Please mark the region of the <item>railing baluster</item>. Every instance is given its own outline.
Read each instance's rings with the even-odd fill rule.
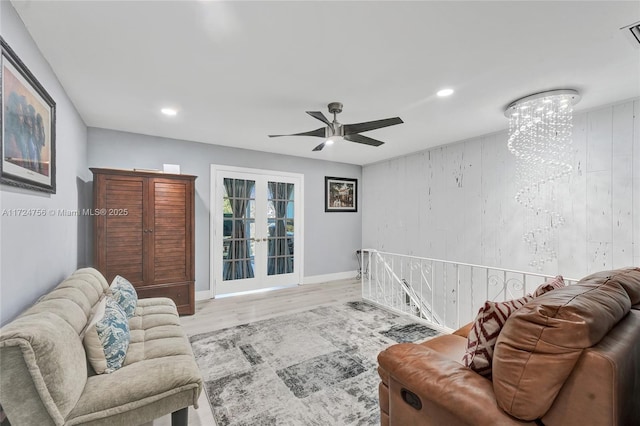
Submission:
[[[470,306],[470,318],[473,319],[474,317],[474,308],[475,304],[474,295],[474,288],[475,284],[474,277],[474,272],[475,268],[472,266],[470,270],[471,278],[470,303],[469,308]]]
[[[420,259],[419,263],[420,291],[420,301],[424,301],[424,278],[422,273],[423,269],[423,261],[424,260]],[[422,311],[424,307],[422,303],[421,308]],[[423,311],[423,317],[426,317],[426,315]]]
[[[369,251],[367,252],[368,260],[367,266],[368,270],[368,277],[369,289],[369,293],[370,295],[372,291],[371,286],[371,260],[372,262],[371,256],[371,252]]]
[[[508,289],[506,276],[507,272],[505,271],[503,271],[503,291],[504,289],[503,296],[503,301],[509,300],[508,299],[508,293],[507,295]]]
[[[400,272],[399,277],[404,280],[404,263],[401,258],[399,262],[400,264],[400,268],[399,266]],[[400,297],[400,302],[404,309],[406,309],[406,296],[401,292],[399,293]],[[410,307],[409,305],[409,309],[410,311]],[[401,290],[401,289],[402,288],[398,289]]]
[[[431,312],[432,321],[435,322],[434,320],[435,308],[434,302],[435,284],[435,271],[434,262],[432,261],[430,262],[431,270],[431,284],[430,288],[431,296],[431,302],[430,306]]]
[[[485,279],[486,295],[486,299],[489,299],[489,284],[490,280],[489,273],[489,268],[485,268]]]
[[[448,295],[447,286],[448,286],[447,271],[446,265],[443,265],[443,274],[444,290],[443,294],[444,298],[444,306],[443,321],[445,326],[447,326],[447,320],[448,302],[447,293]]]
[[[393,256],[391,260],[391,270],[394,270],[395,268],[395,256]],[[397,294],[394,294],[393,300],[395,304],[396,308],[398,308],[397,299]],[[389,274],[389,280],[391,283],[391,277],[389,271],[387,271]],[[398,292],[393,292],[396,293]]]
[[[459,294],[460,278],[459,265],[457,264],[455,265],[456,275],[456,292],[455,296],[456,310],[456,328],[459,328],[460,324],[460,292]]]

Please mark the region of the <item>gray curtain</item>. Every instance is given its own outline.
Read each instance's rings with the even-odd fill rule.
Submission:
[[[275,275],[293,272],[293,235],[288,236],[286,228],[287,214],[287,206],[294,189],[294,184],[290,184],[278,182],[268,182],[268,188],[275,208],[276,218],[274,225],[269,227],[268,268],[268,275]]]
[[[247,215],[248,200],[252,190],[255,185],[255,181],[235,179],[230,179],[224,178],[224,185],[228,195],[233,212],[233,219],[232,232],[230,241],[228,258],[224,260],[223,273],[223,280],[231,280],[249,278],[254,278],[254,273],[250,254],[250,242],[247,238],[247,232],[245,222]]]

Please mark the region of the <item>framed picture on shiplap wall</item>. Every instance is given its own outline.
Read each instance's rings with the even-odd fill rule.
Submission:
[[[2,131],[0,135],[2,158],[0,165],[0,183],[48,193],[56,193],[55,137],[56,123],[56,105],[52,98],[7,43],[0,37],[1,52],[0,67],[1,95],[0,99]]]
[[[334,177],[325,177],[325,212],[357,212],[357,179]]]

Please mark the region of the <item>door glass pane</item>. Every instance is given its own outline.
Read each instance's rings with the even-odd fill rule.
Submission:
[[[255,257],[255,242],[252,238],[255,234],[255,181],[251,180],[224,178],[224,196],[222,207],[224,216],[223,237],[223,280],[234,280],[254,277]]]
[[[268,212],[267,216],[268,234],[268,250],[267,269],[268,275],[275,275],[293,273],[293,267],[294,251],[293,242],[295,230],[294,225],[294,184],[281,182],[276,182],[268,181]]]

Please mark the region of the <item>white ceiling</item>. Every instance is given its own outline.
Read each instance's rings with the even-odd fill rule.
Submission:
[[[547,89],[576,88],[583,95],[576,111],[640,96],[640,51],[618,29],[640,20],[640,1],[499,2],[301,1],[280,2],[264,1],[11,1],[88,126],[105,128],[363,165],[507,128],[503,108],[515,99]],[[342,101],[344,109],[337,119],[344,124],[400,116],[406,123],[364,134],[387,142],[378,148],[347,142],[338,143],[319,152],[311,151],[322,139],[310,137],[267,138],[267,134],[298,133],[324,126],[304,111],[319,110],[329,116],[326,106],[330,101]],[[164,117],[159,111],[162,106],[175,106],[179,111],[177,118]],[[445,86],[456,90],[450,98],[437,98],[434,93]]]

